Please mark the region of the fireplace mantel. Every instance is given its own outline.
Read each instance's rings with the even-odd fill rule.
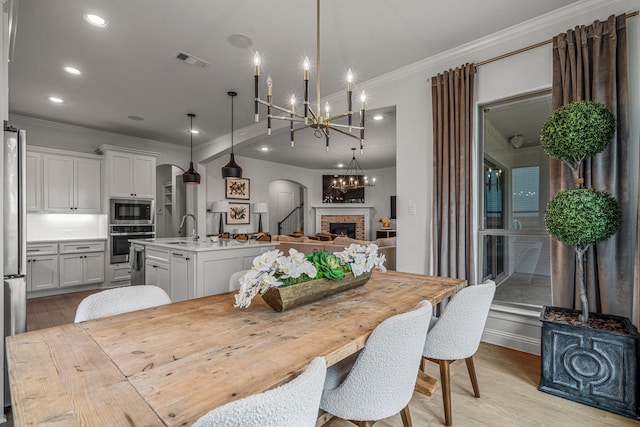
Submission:
[[[315,228],[316,232],[320,232],[322,227],[321,222],[323,216],[331,215],[352,216],[364,216],[365,236],[365,240],[370,240],[370,233],[371,211],[374,207],[372,205],[356,204],[348,203],[346,204],[327,204],[312,206],[315,211]]]

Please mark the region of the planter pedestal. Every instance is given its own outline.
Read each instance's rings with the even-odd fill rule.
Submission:
[[[541,317],[542,324],[541,357],[542,366],[539,390],[554,395],[635,419],[640,419],[640,394],[637,362],[638,358],[640,334],[627,318],[591,313],[594,318],[615,320],[626,327],[628,333],[624,333],[591,328],[581,325],[574,325],[546,319],[549,311],[575,313],[579,311],[556,307],[544,307]]]

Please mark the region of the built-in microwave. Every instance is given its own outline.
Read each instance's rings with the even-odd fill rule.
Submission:
[[[154,224],[154,201],[149,199],[110,199],[110,224]]]

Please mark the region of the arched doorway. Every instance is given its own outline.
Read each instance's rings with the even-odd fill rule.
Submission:
[[[175,165],[169,164],[163,164],[156,166],[156,237],[159,238],[180,236],[178,231],[180,222],[182,217],[186,211],[186,189],[181,177],[183,169]],[[185,236],[186,231],[182,230],[182,236]]]
[[[307,218],[308,206],[306,202],[307,194],[307,188],[298,182],[290,180],[275,180],[269,183],[268,191],[269,195],[269,231],[273,234],[279,234],[278,223],[286,219],[282,225],[281,234],[287,234],[296,231],[304,231],[305,227],[305,222]]]

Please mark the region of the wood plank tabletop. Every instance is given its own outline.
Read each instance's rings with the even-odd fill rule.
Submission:
[[[91,414],[120,412],[120,418],[110,416],[114,420],[136,416],[134,425],[189,425],[211,409],[240,398],[263,391],[288,381],[301,372],[315,356],[324,356],[329,366],[362,348],[372,330],[386,318],[412,309],[425,298],[435,304],[452,295],[466,283],[462,280],[393,272],[374,272],[369,282],[363,286],[281,313],[275,312],[258,297],[248,309],[233,308],[234,293],[221,294],[57,328],[19,335],[8,339],[10,379],[14,396],[14,416],[25,425],[40,422],[63,411],[79,425],[90,425]],[[137,391],[137,399],[125,403],[140,409],[122,408],[124,398],[109,395],[115,383]],[[89,386],[89,382],[106,391],[101,399],[86,399],[75,391]],[[43,393],[55,395],[47,408],[31,408],[30,400]],[[63,367],[51,359],[51,341],[60,342],[55,347],[56,357],[66,359]],[[120,405],[108,408],[112,399]],[[76,361],[82,371],[75,369]]]

